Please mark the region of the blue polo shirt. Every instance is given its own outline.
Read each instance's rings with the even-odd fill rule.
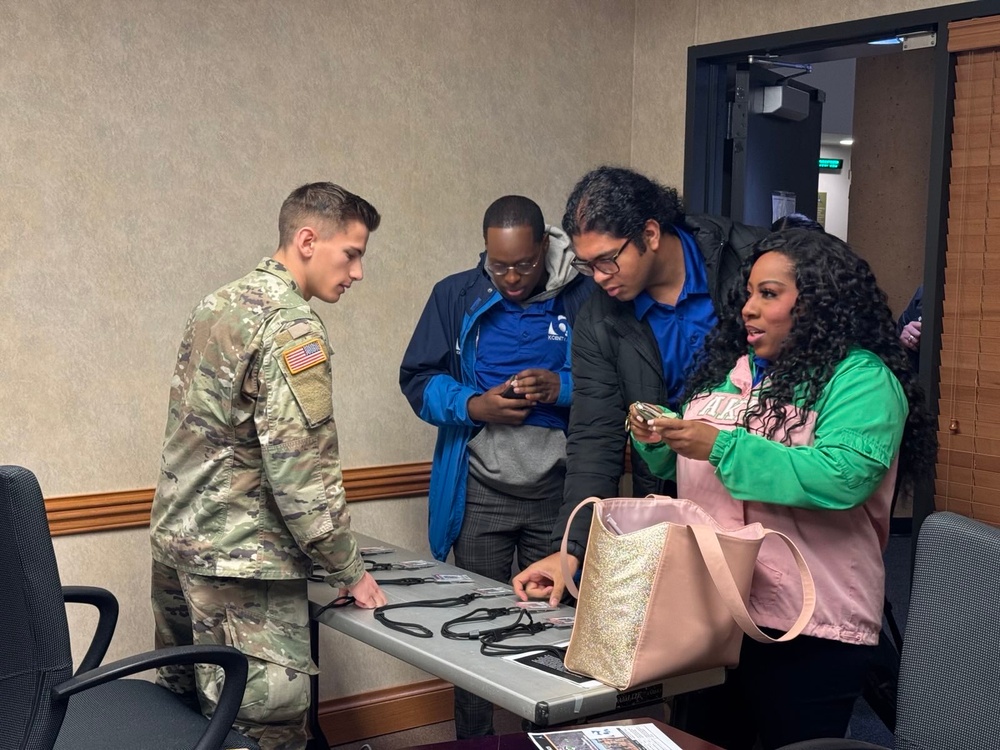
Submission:
[[[559,373],[566,366],[570,329],[559,296],[524,306],[503,297],[481,316],[476,342],[476,387],[483,391],[496,386],[524,369],[539,368]],[[568,425],[569,408],[538,403],[523,423],[566,430]]]
[[[644,290],[634,300],[636,318],[649,323],[659,348],[668,398],[668,405],[677,412],[682,398],[685,379],[696,356],[700,352],[707,334],[718,321],[709,291],[706,271],[703,258],[692,236],[679,228],[675,228],[682,244],[685,266],[685,282],[674,306],[657,302]]]

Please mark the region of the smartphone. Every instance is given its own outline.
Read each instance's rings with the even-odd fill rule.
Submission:
[[[513,380],[508,381],[507,387],[501,394],[502,397],[510,399],[525,399],[527,394],[520,394],[516,393],[514,389]]]
[[[646,420],[654,419],[664,416],[664,415],[660,409],[654,405],[643,402],[637,402],[634,404],[635,408],[635,412],[641,419]]]
[[[635,402],[635,410],[639,417],[647,421],[652,419],[669,417],[673,418],[677,418],[677,414],[663,407],[643,402]]]

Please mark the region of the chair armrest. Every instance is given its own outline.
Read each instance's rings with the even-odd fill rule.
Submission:
[[[231,728],[241,705],[247,679],[248,665],[246,657],[236,649],[228,646],[195,646],[165,648],[132,656],[75,676],[52,688],[53,698],[64,701],[75,693],[124,677],[153,668],[170,665],[214,664],[223,668],[225,677],[223,686],[216,709],[203,735],[193,750],[212,750],[220,747]]]
[[[842,738],[825,738],[819,739],[807,740],[790,744],[779,748],[779,750],[886,750],[883,746],[861,741]]]
[[[90,645],[86,654],[75,672],[78,675],[96,668],[100,665],[108,650],[115,630],[119,614],[119,607],[116,597],[109,591],[103,588],[84,586],[64,586],[62,590],[65,603],[89,604],[98,610],[99,619]]]

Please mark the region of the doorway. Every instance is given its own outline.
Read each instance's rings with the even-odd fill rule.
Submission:
[[[846,238],[858,246],[860,252],[882,258],[873,264],[880,282],[901,278],[892,304],[897,313],[912,291],[913,283],[922,277],[924,286],[922,343],[920,349],[920,377],[932,413],[937,414],[944,257],[946,244],[947,184],[954,84],[954,63],[947,46],[948,22],[1000,14],[1000,2],[987,0],[778,34],[692,47],[689,52],[684,194],[689,211],[726,214],[726,170],[731,103],[726,100],[730,66],[748,62],[750,58],[801,62],[806,55],[821,63],[824,54],[844,59],[843,49],[883,39],[933,34],[936,44],[924,51],[925,126],[927,134],[919,153],[907,151],[905,162],[899,160],[894,169],[920,165],[926,175],[923,199],[908,198],[904,208],[899,196],[888,190],[874,220],[860,222],[884,226],[887,216],[896,216],[913,207],[923,218],[923,229],[911,234],[898,254],[886,253],[876,245],[882,240],[861,239],[862,228],[851,211]],[[859,142],[851,147],[850,195],[857,200],[861,167],[873,169],[872,184],[879,185],[878,168],[889,161],[882,152],[862,158],[863,148]],[[913,531],[917,532],[924,517],[934,509],[934,486],[920,488],[913,500]],[[898,270],[911,264],[912,281]],[[891,235],[883,230],[872,234],[877,237]],[[884,102],[875,114],[885,115]]]

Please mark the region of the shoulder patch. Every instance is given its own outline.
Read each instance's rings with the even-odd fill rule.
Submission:
[[[292,339],[296,339],[308,334],[314,329],[308,323],[300,321],[291,326],[288,331]]]
[[[327,361],[327,355],[319,338],[313,338],[283,352],[283,357],[290,373],[293,375]]]

